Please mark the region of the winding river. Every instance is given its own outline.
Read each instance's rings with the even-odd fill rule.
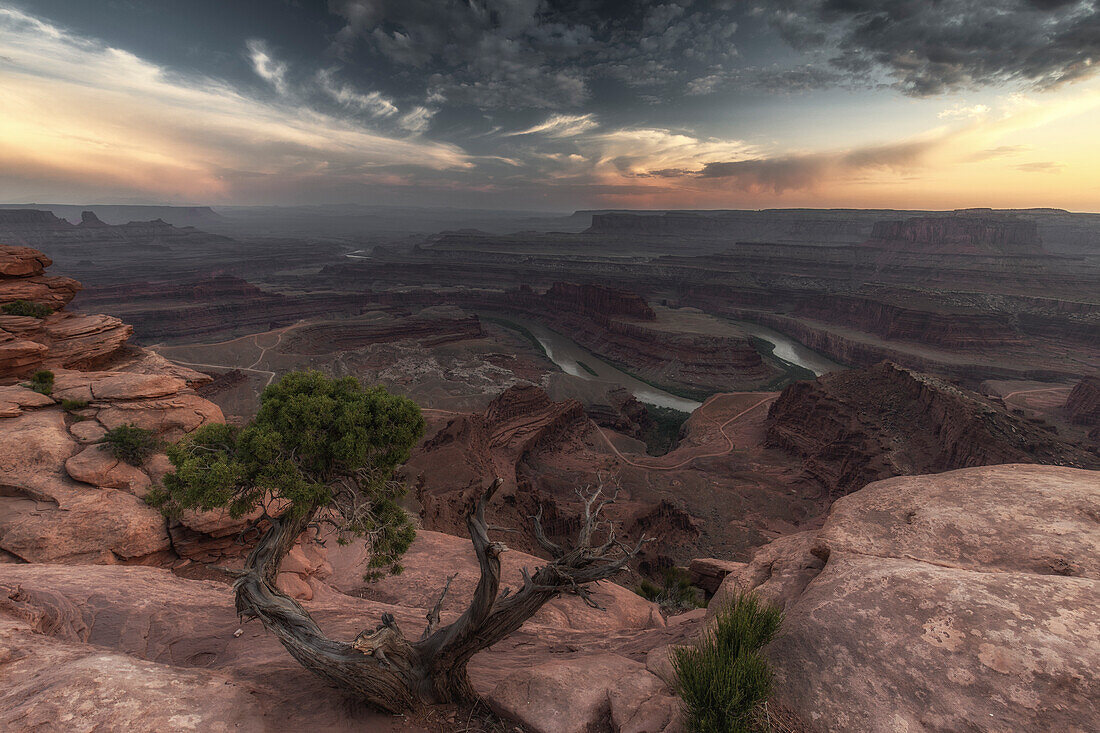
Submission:
[[[666,392],[634,377],[613,366],[563,335],[534,322],[509,316],[508,320],[527,329],[538,341],[550,359],[565,373],[584,379],[597,379],[614,383],[631,391],[639,401],[656,406],[669,408],[684,412],[694,412],[702,403]],[[734,322],[747,332],[774,345],[774,355],[778,358],[813,371],[816,376],[842,367],[801,344],[769,328],[746,322]]]

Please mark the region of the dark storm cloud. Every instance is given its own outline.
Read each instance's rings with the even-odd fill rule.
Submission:
[[[591,98],[595,81],[608,78],[635,87],[661,86],[736,58],[734,39],[738,26],[732,3],[673,0],[665,2],[640,2],[509,0],[331,0],[329,8],[346,21],[335,37],[337,56],[351,61],[361,52],[403,70],[411,80],[419,79],[432,95],[481,107],[578,108]]]
[[[826,53],[830,67],[873,82],[877,73],[885,73],[905,94],[927,96],[954,89],[1005,83],[1017,83],[1047,89],[1094,74],[1100,66],[1100,8],[1095,0],[804,0],[774,0],[758,9],[793,47],[804,51]]]

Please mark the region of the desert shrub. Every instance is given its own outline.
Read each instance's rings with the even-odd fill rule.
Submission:
[[[61,404],[63,410],[70,412],[83,409],[87,407],[89,403],[85,400],[71,399],[62,399]]]
[[[644,578],[635,589],[636,593],[653,602],[658,604],[667,612],[676,613],[705,606],[705,602],[701,600],[699,589],[691,583],[690,575],[681,568],[672,567],[664,570],[661,585]]]
[[[32,390],[48,396],[52,393],[55,377],[53,372],[48,370],[38,370],[32,375],[29,386]]]
[[[157,447],[157,440],[153,431],[135,426],[131,424],[123,424],[107,432],[102,441],[105,446],[116,458],[132,465],[141,466]]]
[[[46,317],[53,313],[53,309],[48,306],[30,301],[19,299],[0,306],[0,311],[7,315],[18,316],[27,316],[41,319]]]
[[[682,700],[686,728],[694,733],[750,733],[766,729],[759,719],[760,707],[767,699],[771,690],[772,672],[762,650],[775,636],[782,622],[782,612],[777,608],[765,605],[754,594],[744,594],[718,612],[706,634],[694,645],[672,649],[671,662],[677,676],[676,689]]]
[[[646,408],[652,423],[643,438],[647,447],[647,453],[651,455],[665,455],[675,448],[679,441],[680,432],[684,424],[691,414],[678,410],[646,404]]]

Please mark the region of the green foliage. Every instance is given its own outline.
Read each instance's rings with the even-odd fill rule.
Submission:
[[[138,427],[132,424],[124,424],[107,431],[102,441],[109,451],[118,459],[135,466],[141,466],[145,461],[159,446],[154,431]]]
[[[391,394],[380,386],[364,388],[352,377],[332,379],[316,371],[290,373],[264,390],[257,416],[243,429],[221,424],[207,424],[167,450],[175,471],[165,476],[163,487],[150,493],[146,500],[171,516],[185,509],[209,510],[226,507],[232,517],[240,517],[256,509],[290,504],[285,510],[302,517],[324,507],[340,516],[340,541],[347,542],[349,537],[366,537],[372,547],[371,567],[395,573],[401,569],[397,561],[415,538],[415,530],[399,502],[405,488],[393,479],[394,470],[407,459],[425,429],[418,405],[404,397]]]
[[[55,377],[54,372],[47,370],[38,370],[32,375],[29,387],[34,391],[48,396],[52,394]]]
[[[693,585],[689,574],[681,568],[673,567],[664,570],[661,585],[644,578],[635,589],[636,593],[653,602],[659,604],[666,612],[675,613],[702,607],[706,605],[700,597],[700,589]]]
[[[759,706],[766,701],[771,689],[772,671],[761,650],[773,639],[780,627],[783,616],[780,609],[764,605],[754,594],[743,594],[716,615],[710,629],[696,645],[673,649],[670,659],[677,676],[676,689],[682,700],[686,728],[694,733],[748,733],[764,729],[759,720]]]
[[[596,371],[584,362],[578,360],[577,363],[579,367],[580,367],[589,374],[596,377],[600,376]]]
[[[53,309],[48,306],[30,301],[20,299],[1,305],[0,309],[5,315],[20,316],[27,316],[41,319],[46,317],[53,313]]]
[[[88,401],[84,400],[62,399],[61,405],[64,410],[70,412],[83,409],[88,406]]]
[[[646,404],[646,408],[652,421],[652,426],[648,429],[643,437],[647,447],[647,453],[651,455],[665,455],[675,447],[679,439],[680,431],[684,423],[690,417],[690,413],[680,411],[675,409]]]

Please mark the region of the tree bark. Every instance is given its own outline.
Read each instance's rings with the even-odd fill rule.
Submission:
[[[434,630],[446,590],[428,617],[428,624],[422,639],[410,642],[389,614],[383,614],[380,625],[348,642],[329,639],[299,603],[277,590],[276,581],[281,562],[314,517],[316,509],[303,515],[275,518],[246,561],[245,569],[235,583],[236,607],[242,618],[258,618],[297,661],[314,673],[369,704],[389,712],[402,712],[417,706],[470,700],[476,697],[467,674],[467,663],[476,653],[513,633],[546,603],[564,592],[575,592],[592,605],[585,585],[617,574],[640,549],[623,547],[613,541],[613,529],[605,546],[593,548],[588,544],[605,502],[591,511],[599,492],[586,500],[586,521],[577,547],[567,552],[545,540],[537,517],[533,517],[537,539],[556,557],[532,576],[524,571],[524,586],[514,594],[500,593],[500,555],[506,547],[489,539],[484,510],[502,480],[496,479],[467,513],[467,524],[480,568],[480,578],[468,608],[455,622]],[[618,550],[615,558],[607,553]]]

